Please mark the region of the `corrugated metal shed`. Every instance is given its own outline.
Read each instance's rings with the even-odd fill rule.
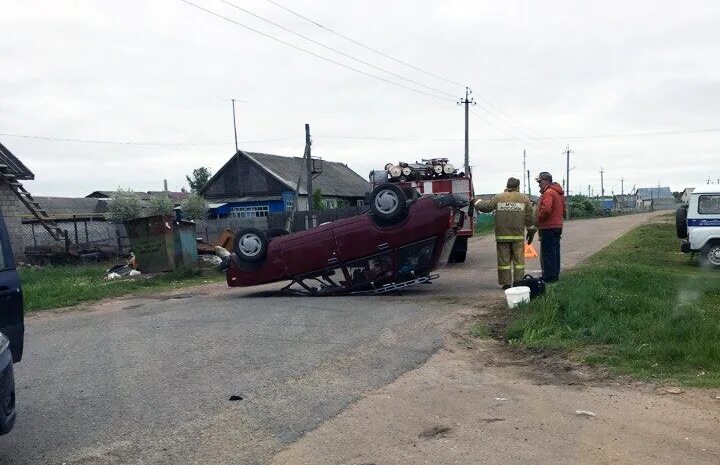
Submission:
[[[0,142],[0,162],[8,167],[8,172],[16,177],[16,179],[23,180],[34,180],[34,174],[2,144]]]

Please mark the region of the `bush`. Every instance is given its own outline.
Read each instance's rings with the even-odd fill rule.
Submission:
[[[206,218],[208,207],[204,198],[196,193],[191,193],[181,206],[182,215],[184,219],[197,220]]]
[[[142,205],[140,200],[136,194],[130,189],[125,190],[123,189],[119,188],[111,197],[108,204],[109,220],[115,223],[121,223],[128,220],[136,218],[142,213]]]
[[[173,214],[173,210],[174,206],[168,195],[162,194],[151,197],[148,203],[147,212],[149,216],[156,215],[160,215],[169,216]]]

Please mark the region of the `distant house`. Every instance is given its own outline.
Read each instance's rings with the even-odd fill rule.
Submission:
[[[692,193],[695,189],[694,187],[690,187],[684,189],[681,195],[680,202],[684,204],[688,204],[690,200],[690,197]]]
[[[21,217],[29,211],[12,189],[10,183],[19,181],[32,180],[35,178],[33,173],[14,155],[5,146],[0,143],[0,212],[5,222],[9,235],[13,252],[16,257],[22,257],[24,249],[24,236]]]
[[[264,217],[273,212],[281,212],[292,209],[298,179],[301,179],[298,195],[298,211],[308,210],[308,194],[303,159],[299,157],[289,157],[269,154],[239,151],[212,177],[200,192],[209,202],[211,217]],[[342,163],[323,160],[321,171],[312,181],[313,190],[320,189],[325,208],[333,208],[343,204],[354,206],[363,202],[365,193],[370,190],[370,184],[346,165]]]
[[[147,202],[152,198],[157,196],[166,195],[170,198],[174,206],[178,206],[189,196],[188,192],[180,191],[182,192],[164,191],[149,191],[145,192],[139,191],[141,192],[134,192],[142,202]],[[99,199],[108,200],[118,191],[112,191],[98,190],[100,191],[95,191],[85,197],[88,198],[94,198]]]
[[[612,204],[612,210],[616,212],[625,213],[634,212],[638,210],[638,200],[637,195],[633,194],[625,194],[623,195],[613,195]]]
[[[61,197],[43,197],[35,196],[34,198],[47,213],[51,219],[56,220],[88,219],[103,220],[107,211],[107,202],[101,199],[84,197],[79,198]],[[34,219],[33,215],[24,215],[24,219]]]
[[[677,206],[677,201],[673,195],[671,189],[668,187],[654,187],[650,188],[637,188],[636,193],[644,211],[648,211],[673,209]]]

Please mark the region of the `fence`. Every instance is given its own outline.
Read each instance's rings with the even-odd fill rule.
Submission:
[[[130,247],[125,228],[122,224],[116,224],[100,219],[73,218],[54,221],[66,234],[67,241],[56,241],[41,224],[34,220],[23,221],[24,242],[26,250],[40,251],[45,250],[66,251],[69,245],[79,252],[93,250],[100,250],[110,253],[120,254],[129,252]],[[273,229],[286,229],[288,217],[293,214],[291,232],[307,230],[326,222],[334,221],[363,213],[368,207],[350,207],[346,208],[322,210],[312,213],[306,211],[294,212],[273,213],[266,217],[246,218],[227,218],[200,220],[196,222],[196,236],[207,242],[214,242],[226,228],[235,231],[250,227],[265,231]]]

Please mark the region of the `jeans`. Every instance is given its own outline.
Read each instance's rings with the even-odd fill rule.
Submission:
[[[543,278],[545,282],[554,282],[558,280],[560,271],[560,241],[562,233],[562,228],[555,228],[551,229],[539,229],[541,248],[541,261],[543,272]]]

